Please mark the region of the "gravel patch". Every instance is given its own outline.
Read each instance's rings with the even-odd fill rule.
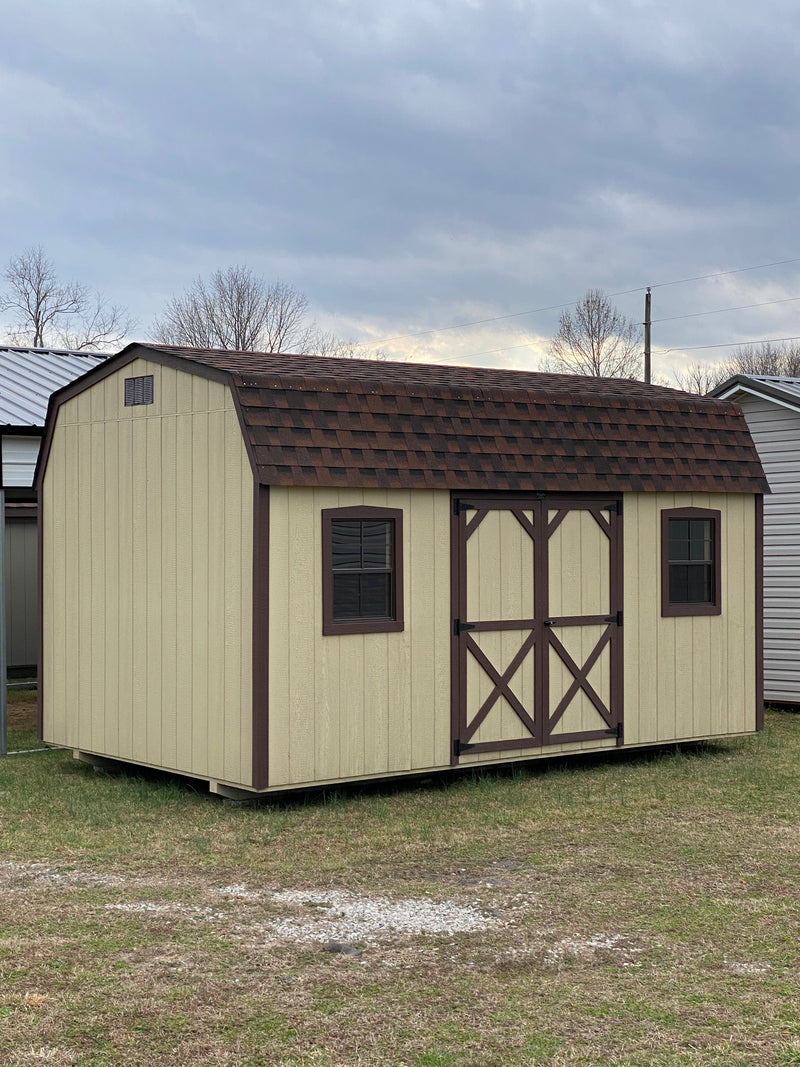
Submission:
[[[618,935],[595,934],[585,939],[577,936],[564,938],[549,948],[545,954],[545,959],[548,963],[556,965],[568,960],[591,963],[600,960],[611,960],[625,967],[634,965],[642,950],[632,945],[630,940]]]
[[[366,896],[335,890],[319,892],[295,890],[288,890],[271,894],[272,903],[280,905],[292,905],[305,909],[302,915],[283,917],[263,924],[264,931],[271,931],[275,939],[314,943],[373,943],[400,935],[408,936],[435,934],[448,936],[485,930],[500,925],[500,920],[495,916],[488,915],[477,907],[461,905],[451,901],[439,902],[423,899],[391,900],[387,898]]]
[[[88,871],[68,870],[60,870],[41,863],[15,863],[11,861],[0,861],[0,885],[5,889],[11,890],[24,888],[33,884],[57,888],[66,885],[72,885],[96,887],[127,887],[150,888],[164,883],[148,879],[141,879],[128,876]]]

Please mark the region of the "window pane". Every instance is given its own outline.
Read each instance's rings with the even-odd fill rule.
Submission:
[[[383,570],[391,568],[391,522],[386,520],[361,522],[362,538],[362,566],[366,569],[379,569]]]
[[[688,567],[680,564],[671,564],[669,568],[669,601],[672,603],[686,603],[688,599]]]
[[[711,564],[679,564],[670,564],[669,571],[669,599],[671,603],[688,604],[700,604],[713,603],[713,569]]]
[[[707,520],[692,520],[690,530],[690,551],[689,558],[693,560],[711,561],[711,522]]]
[[[334,520],[331,524],[331,537],[332,565],[334,570],[352,568],[361,568],[361,524],[359,520]]]
[[[669,519],[669,560],[684,560],[689,558],[689,520]]]
[[[365,618],[388,618],[392,615],[391,604],[391,583],[390,574],[386,572],[364,573],[360,574],[361,592],[360,615]]]
[[[695,565],[687,568],[688,576],[688,589],[687,594],[689,603],[710,603],[712,599],[712,576],[711,567],[707,565]]]
[[[332,518],[330,522],[331,595],[330,618],[336,622],[356,622],[360,620],[396,620],[395,587],[395,520],[383,518]]]
[[[360,591],[359,586],[360,574],[347,572],[334,574],[333,579],[333,600],[332,613],[334,619],[354,619],[360,616]]]

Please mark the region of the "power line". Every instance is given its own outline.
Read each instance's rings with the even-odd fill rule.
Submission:
[[[707,311],[673,316],[652,320],[655,323],[672,321],[740,310],[750,309],[790,302],[800,301],[800,297],[783,298],[770,301]]]
[[[650,288],[662,287],[694,281],[703,280],[755,270],[773,266],[790,264],[800,262],[800,258],[781,260],[769,263],[756,265],[699,276],[687,278],[666,282],[652,284]]]
[[[440,327],[393,336],[381,339],[358,342],[356,347],[385,344],[395,341],[414,338],[457,329],[462,329],[541,313],[553,310],[559,310],[576,305],[582,297],[575,300],[514,313]],[[702,275],[684,278],[652,284],[648,286],[640,286],[608,294],[609,299],[638,292],[644,292],[648,288],[658,288],[736,274],[781,265],[800,263],[800,257]]]
[[[681,346],[662,350],[663,354],[678,351],[688,351],[706,349],[712,349],[734,347],[743,347],[753,345],[777,343],[787,341],[800,340],[800,335],[795,336],[754,340],[746,341],[736,341],[722,344],[687,346]]]

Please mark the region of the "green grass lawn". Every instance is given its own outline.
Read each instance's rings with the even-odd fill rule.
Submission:
[[[283,800],[249,808],[229,806],[188,782],[161,776],[98,775],[61,750],[0,759],[0,1065],[161,1065],[461,1067],[583,1064],[601,1067],[800,1065],[800,715],[771,711],[762,735],[702,747],[529,765],[511,771]],[[332,953],[314,932],[339,916],[334,890],[359,904],[388,909],[409,900],[464,909],[483,925],[468,932],[409,933],[371,928]],[[10,730],[10,748],[36,747],[34,735]],[[308,889],[312,898],[293,904],[276,893]]]

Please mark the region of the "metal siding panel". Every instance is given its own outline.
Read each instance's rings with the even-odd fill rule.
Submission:
[[[766,399],[749,396],[740,400],[773,494],[764,499],[764,676],[765,698],[775,700],[800,700],[800,577],[800,414]],[[796,633],[797,640],[793,642],[785,636]]]
[[[7,665],[11,668],[36,665],[38,656],[37,574],[38,570],[37,523],[35,519],[6,521],[5,528],[6,545],[5,566]]]
[[[39,436],[26,436],[2,435],[2,478],[4,487],[31,487],[33,483],[33,478],[41,440]]]

